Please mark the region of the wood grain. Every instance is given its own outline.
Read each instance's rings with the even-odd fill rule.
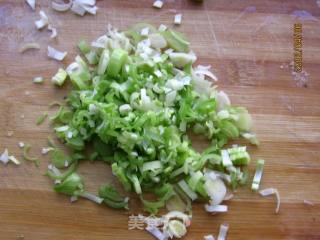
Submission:
[[[245,188],[238,190],[235,199],[229,202],[230,212],[213,217],[204,212],[202,204],[194,204],[194,220],[186,239],[201,239],[206,234],[217,234],[220,224],[225,222],[230,224],[228,239],[320,239],[320,77],[320,10],[315,1],[250,0],[246,1],[206,0],[201,6],[184,0],[169,0],[161,10],[152,9],[152,0],[110,0],[98,1],[99,10],[97,16],[78,17],[70,12],[57,13],[50,9],[50,0],[38,1],[36,12],[32,12],[24,1],[0,0],[0,149],[7,148],[20,159],[22,150],[18,148],[18,141],[33,144],[32,154],[39,155],[42,147],[46,145],[46,137],[52,132],[48,123],[39,127],[35,126],[35,119],[44,111],[51,113],[47,106],[51,101],[63,99],[68,89],[59,90],[54,88],[49,80],[59,67],[67,66],[77,53],[75,45],[81,37],[90,41],[105,32],[108,22],[121,29],[142,21],[158,25],[162,23],[172,26],[174,14],[173,9],[183,14],[183,23],[177,29],[186,34],[199,58],[198,63],[212,64],[219,79],[219,86],[229,94],[234,104],[246,106],[252,114],[255,122],[255,130],[261,141],[260,148],[249,147],[254,159],[263,157],[266,161],[265,173],[261,187],[275,187],[279,189],[282,198],[280,214],[274,215],[275,203],[272,198],[262,198]],[[68,198],[54,193],[51,182],[42,175],[49,159],[43,156],[40,169],[26,161],[19,167],[12,165],[0,166],[0,239],[15,239],[22,233],[26,240],[55,239],[129,239],[152,239],[146,232],[138,230],[128,230],[128,215],[141,213],[141,208],[134,202],[131,212],[117,211],[83,200],[71,205]],[[309,73],[307,87],[298,87],[288,66],[293,59],[293,25],[301,21],[303,28],[303,69]],[[106,165],[86,163],[79,171],[85,176],[88,189],[94,191],[99,184],[111,178],[110,169]],[[59,31],[58,40],[50,40],[48,30],[37,31],[33,23],[38,17],[37,11],[44,9]],[[46,48],[48,44],[69,52],[65,62],[59,63],[46,58]],[[40,43],[42,49],[18,54],[21,44],[35,40]],[[313,15],[315,20],[299,19],[291,14],[297,10],[303,10]],[[33,85],[32,78],[36,76],[43,76],[47,81],[41,86]],[[194,144],[200,150],[205,143],[196,137]],[[302,203],[305,198],[316,204],[310,207]],[[7,137],[8,131],[13,131],[13,137]],[[249,169],[254,169],[254,160]]]

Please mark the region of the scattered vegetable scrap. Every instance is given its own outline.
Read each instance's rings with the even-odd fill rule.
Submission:
[[[277,204],[275,212],[278,213],[280,209],[280,204],[281,202],[280,195],[277,189],[273,188],[266,188],[268,189],[264,189],[259,191],[260,195],[264,197],[267,196],[274,195],[276,196]]]
[[[227,235],[228,229],[229,231],[229,226],[226,224],[221,224],[220,227],[219,234],[217,240],[225,240]]]
[[[176,14],[174,18],[174,24],[179,25],[181,24],[182,20],[182,14]]]
[[[26,0],[27,4],[28,4],[34,12],[36,5],[36,0]]]
[[[69,10],[69,9],[73,12],[81,16],[84,16],[86,12],[95,15],[99,7],[95,6],[96,2],[95,0],[69,0],[68,3],[62,2],[59,3],[55,1],[52,1],[51,6],[54,10],[61,12],[64,12]]]
[[[48,57],[54,59],[58,61],[61,61],[66,57],[67,53],[68,52],[62,52],[53,48],[54,47],[48,46],[48,54],[47,52]]]
[[[48,116],[48,113],[45,113],[43,114],[37,118],[36,125],[40,125],[45,121]]]
[[[30,49],[40,49],[40,45],[38,43],[32,42],[31,43],[27,43],[22,46],[19,51],[20,53],[24,53],[26,51]]]
[[[29,161],[34,162],[37,167],[40,165],[40,160],[38,158],[29,156],[29,152],[31,148],[31,145],[27,144],[25,144],[23,150],[23,157],[24,159]]]
[[[257,161],[256,170],[252,184],[252,190],[257,191],[259,189],[259,185],[262,177],[264,164],[264,160],[260,159],[258,160]]]
[[[153,7],[160,9],[161,9],[163,5],[163,1],[161,0],[156,0],[155,2],[154,0]]]
[[[49,24],[49,20],[45,12],[41,10],[39,11],[40,19],[36,21],[35,20],[35,24],[37,28],[38,30],[39,28],[39,30],[45,27]]]
[[[9,155],[9,154],[7,147],[2,154],[0,156],[0,161],[4,164],[6,165],[9,161],[12,161],[14,164],[19,165],[20,165],[20,161],[15,158],[15,156],[11,155]]]
[[[39,76],[37,78],[36,76],[33,80],[33,83],[38,84],[39,84],[43,83],[44,79],[43,77]]]

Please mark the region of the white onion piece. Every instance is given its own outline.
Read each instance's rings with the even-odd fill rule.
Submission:
[[[221,224],[220,227],[219,234],[217,240],[225,240],[226,238],[226,237],[229,227],[227,224]]]
[[[47,53],[48,57],[56,60],[61,61],[66,57],[67,53],[68,52],[62,52],[57,50],[50,46],[48,46],[48,51]]]
[[[314,206],[314,203],[308,200],[303,200],[303,203],[307,205]]]
[[[56,185],[61,183],[61,180],[60,179],[56,179],[55,181],[54,179],[54,184]]]
[[[55,149],[51,147],[45,148],[46,147],[42,148],[41,153],[44,155],[48,154],[48,153],[53,150]]]
[[[76,2],[82,5],[86,5],[93,6],[96,4],[96,0],[73,0]]]
[[[156,105],[154,103],[148,95],[147,97],[146,89],[142,88],[140,92],[141,102],[141,109],[145,111],[153,110],[151,111],[153,111],[157,109]]]
[[[56,28],[52,27],[49,23],[48,27],[48,31],[49,29],[52,33],[50,37],[51,38],[56,38],[57,36],[57,32]]]
[[[120,106],[119,109],[120,114],[126,114],[130,112],[131,110],[132,112],[132,109],[130,105],[128,104],[124,104]]]
[[[19,165],[20,165],[20,161],[15,158],[15,156],[11,155],[10,157],[9,155],[9,160],[13,162],[14,164]]]
[[[47,16],[44,11],[40,10],[39,12],[40,18],[40,20],[35,21],[35,24],[38,30],[39,30],[48,25],[49,21],[48,17]]]
[[[200,65],[196,67],[194,71],[195,71],[196,74],[199,74],[207,76],[213,80],[216,81],[219,79],[210,71],[208,70],[212,67],[208,66],[204,66]]]
[[[171,52],[173,53],[169,53],[169,57],[175,67],[181,68],[190,63],[194,63],[197,59],[196,55],[192,52],[188,53],[180,53],[182,52],[175,53],[177,52]]]
[[[147,27],[146,27],[142,29],[140,33],[142,37],[143,36],[148,36],[149,32],[149,28]]]
[[[227,166],[225,167],[231,166],[233,165],[228,152],[227,150],[222,150],[221,153],[222,158],[222,162],[223,166]]]
[[[205,95],[209,96],[212,91],[212,82],[200,77],[200,76],[195,74],[193,70],[192,73],[192,78],[195,89],[196,92],[201,95],[201,94],[205,94]]]
[[[178,184],[181,188],[192,201],[196,200],[198,196],[197,195],[187,184],[184,180],[182,180],[178,182]]]
[[[104,201],[104,199],[97,196],[93,194],[86,192],[85,192],[81,194],[81,197],[85,198],[94,202],[100,204]]]
[[[176,238],[181,238],[186,235],[187,231],[185,224],[178,220],[170,220],[167,226],[166,225],[165,231],[170,237],[171,238],[175,237]]]
[[[259,187],[263,173],[264,162],[265,161],[260,159],[257,163],[256,170],[253,180],[252,185],[252,190],[256,191],[260,188]]]
[[[156,70],[154,73],[158,78],[159,76],[159,78],[163,76],[162,72],[160,70]]]
[[[204,187],[208,195],[212,201],[212,205],[217,205],[221,203],[225,197],[227,190],[225,185],[223,181],[219,178],[218,178],[215,180],[214,181],[208,178],[207,178],[205,182]]]
[[[20,165],[20,161],[19,160],[14,157],[16,156],[11,155],[10,157],[9,155],[9,160],[13,162],[14,164],[19,165]]]
[[[39,84],[43,83],[44,79],[42,76],[38,76],[33,78],[33,83],[38,84]]]
[[[217,108],[218,106],[218,111],[222,110],[231,105],[231,102],[228,96],[225,92],[221,91],[220,90],[217,94],[216,99],[218,104]]]
[[[161,9],[163,5],[163,1],[159,0],[157,0],[153,3],[153,7],[160,9]]]
[[[191,222],[190,220],[191,216],[189,216],[186,214],[182,212],[178,211],[171,211],[164,216],[163,217],[165,221],[170,221],[168,220],[177,218],[183,221],[183,222],[186,226],[190,226]]]
[[[208,177],[212,179],[213,180],[214,180],[218,177],[223,180],[229,183],[231,182],[231,178],[230,175],[217,171],[208,169],[205,169],[204,172],[206,177]]]
[[[181,24],[182,20],[182,14],[176,14],[174,18],[174,24],[179,25]]]
[[[166,30],[167,28],[167,26],[163,24],[161,24],[158,29],[159,32],[162,32]]]
[[[175,90],[177,91],[181,90],[184,86],[185,85],[181,82],[175,79],[171,79],[167,81],[165,85],[165,88],[168,88],[168,90],[165,89],[165,93],[166,91],[167,93],[171,91],[171,90]]]
[[[71,196],[70,199],[71,204],[72,203],[78,200],[78,196]]]
[[[0,157],[0,161],[4,163],[5,164],[7,164],[8,163],[10,159],[9,158],[8,149],[6,148],[3,153],[2,153]]]
[[[227,212],[228,210],[228,206],[226,205],[210,205],[206,204],[205,206],[205,210],[210,213],[216,213]]]
[[[25,146],[24,142],[19,142],[18,146],[21,148],[23,148]]]
[[[275,188],[266,188],[268,189],[264,189],[259,191],[260,195],[264,197],[267,196],[274,195],[276,196],[277,204],[275,212],[278,213],[280,209],[280,204],[281,202],[280,195],[277,189]]]
[[[246,139],[252,144],[255,145],[259,145],[259,141],[255,134],[249,133],[242,133],[241,136]]]
[[[177,91],[173,90],[166,94],[165,100],[166,106],[173,106],[177,95]]]
[[[84,16],[85,12],[86,14],[86,9],[82,6],[84,5],[79,4],[78,2],[74,1],[70,10],[75,13],[81,16]]]
[[[208,170],[210,171],[206,171],[204,174],[205,177],[211,179],[213,181],[214,181],[219,177],[215,172]]]
[[[98,8],[99,7],[94,6],[82,5],[83,8],[88,12],[93,15],[96,15]]]
[[[60,176],[62,174],[59,169],[54,166],[55,165],[49,164],[48,166],[48,170],[53,171],[51,172],[57,176]]]
[[[30,49],[40,49],[40,45],[39,44],[35,42],[30,42],[32,43],[27,43],[22,46],[19,51],[20,53],[24,53],[26,51]]]
[[[105,35],[104,35],[100,37],[96,40],[91,43],[91,46],[97,48],[105,48],[107,44],[108,40],[108,37]]]
[[[164,240],[168,239],[168,236],[157,228],[158,227],[153,227],[147,226],[145,229],[152,235],[159,240]]]
[[[232,199],[233,197],[234,199],[234,194],[230,193],[229,193],[224,197],[224,201],[227,201]]]
[[[54,1],[52,1],[51,6],[54,10],[61,12],[67,11],[71,8],[72,4],[72,1],[71,0],[67,3],[58,3]]]
[[[28,4],[32,9],[33,10],[35,10],[36,0],[26,0],[26,1]]]
[[[229,112],[226,110],[222,110],[217,113],[218,118],[222,120],[223,119],[228,119],[230,116]]]
[[[212,236],[214,235],[206,235],[205,237],[204,235],[204,240],[214,240],[216,239]]]
[[[171,48],[168,49],[164,51],[166,52],[164,53],[169,54],[174,52],[175,51]]]

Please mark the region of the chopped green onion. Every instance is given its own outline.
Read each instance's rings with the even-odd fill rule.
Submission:
[[[223,200],[225,196],[227,191],[226,187],[224,183],[221,179],[218,178],[214,180],[207,178],[204,184],[204,187],[213,204],[215,205],[219,205]]]
[[[74,173],[77,167],[77,163],[74,163],[69,166],[69,167],[65,172],[60,175],[54,174],[53,172],[49,171],[48,171],[44,174],[54,180],[63,180],[73,173]]]
[[[84,40],[82,40],[78,43],[78,47],[80,50],[84,55],[90,52],[91,49],[90,48],[89,44],[86,44],[88,43]]]
[[[29,156],[29,152],[31,148],[31,145],[27,144],[26,143],[23,149],[23,158],[26,160],[34,162],[37,167],[39,167],[40,163],[40,160],[38,158]]]
[[[246,148],[244,147],[238,147],[236,148],[232,148],[227,150],[229,154],[231,160],[234,165],[248,165],[248,164],[250,161],[250,157],[248,153],[246,152]]]
[[[67,73],[64,69],[60,68],[59,68],[58,72],[52,77],[52,82],[56,85],[60,87],[63,85],[67,77]]]
[[[58,101],[54,101],[50,103],[49,106],[50,108],[56,106],[61,106],[64,104]]]
[[[38,117],[36,123],[36,125],[40,125],[45,121],[48,116],[48,113],[44,113],[44,114]]]
[[[128,209],[128,198],[121,197],[114,187],[109,184],[105,184],[99,188],[99,196],[104,199],[104,203],[108,206],[114,208],[123,208]]]
[[[72,153],[68,156],[52,145],[51,158],[53,167],[61,168],[68,167],[63,173],[48,169],[46,174],[56,182],[56,191],[75,196],[84,196],[99,203],[103,200],[106,205],[115,208],[128,208],[128,198],[121,197],[111,185],[103,185],[99,190],[99,197],[85,192],[81,177],[76,174],[77,163],[84,160],[101,161],[111,166],[113,173],[127,192],[131,191],[138,195],[146,210],[154,214],[164,206],[191,212],[191,202],[200,197],[206,199],[210,198],[213,204],[220,204],[226,193],[226,187],[222,179],[233,188],[245,183],[247,178],[246,170],[242,168],[250,162],[250,156],[244,147],[223,149],[230,139],[236,139],[240,136],[246,137],[252,125],[251,117],[245,108],[233,106],[225,93],[216,89],[209,80],[217,79],[208,66],[192,66],[198,57],[189,49],[190,44],[182,34],[164,26],[157,29],[149,24],[139,23],[123,33],[108,25],[108,33],[100,37],[90,44],[80,40],[78,46],[81,52],[65,70],[60,69],[54,79],[59,86],[63,84],[68,76],[72,84],[65,103],[51,119],[57,137]],[[202,153],[196,152],[188,135],[190,129],[211,141],[211,146]],[[185,228],[173,221],[170,226],[172,236],[180,236],[184,234]],[[146,199],[146,192],[150,192],[154,198]]]
[[[43,83],[44,79],[44,78],[40,76],[38,77],[33,78],[33,83],[39,84]]]
[[[110,57],[109,63],[107,68],[107,72],[111,77],[115,77],[119,73],[123,66],[127,58],[128,54],[127,52],[121,49],[115,49],[112,53]]]
[[[180,238],[184,236],[187,232],[186,226],[181,221],[177,220],[170,220],[168,224],[168,231],[173,237]]]
[[[13,162],[14,164],[19,165],[21,164],[19,160],[18,159],[17,160],[15,156],[11,155],[10,157],[9,155],[9,160]]]
[[[275,195],[276,197],[277,203],[275,213],[277,214],[279,212],[280,208],[281,201],[279,192],[278,191],[276,188],[266,188],[268,189],[264,189],[259,191],[260,195],[264,197],[266,196]]]
[[[198,198],[197,194],[193,191],[192,190],[187,184],[184,180],[182,180],[178,182],[178,185],[185,193],[192,201],[196,200]]]
[[[99,61],[97,53],[95,51],[91,51],[86,54],[85,55],[86,58],[89,63],[89,64],[94,65],[96,65],[98,62]]]
[[[107,68],[109,61],[110,57],[109,55],[109,51],[105,49],[102,53],[100,58],[97,72],[99,75],[103,75],[107,69]]]
[[[189,45],[190,43],[186,41],[184,36],[182,34],[177,32],[170,29],[169,29],[162,32],[161,32],[162,34],[166,39],[170,47],[180,52],[187,52],[189,48]]]
[[[73,159],[69,156],[65,154],[60,150],[58,149],[53,149],[55,150],[51,151],[51,159],[53,164],[58,168],[62,168],[67,167],[71,164],[73,163]]]
[[[166,207],[168,211],[176,211],[185,212],[187,209],[187,204],[183,201],[179,195],[175,194],[166,202]]]
[[[257,145],[257,147],[260,143],[258,139],[255,134],[249,133],[244,133],[240,135],[242,136],[242,137],[248,140],[249,140],[250,143],[254,145]]]
[[[264,165],[264,160],[261,159],[257,160],[256,169],[256,170],[253,180],[251,189],[254,191],[257,191],[259,188],[260,182],[262,177]]]
[[[55,185],[54,189],[56,192],[65,194],[73,196],[78,196],[82,194],[84,190],[83,180],[82,179],[78,174],[74,173],[73,173],[67,177],[59,184]]]

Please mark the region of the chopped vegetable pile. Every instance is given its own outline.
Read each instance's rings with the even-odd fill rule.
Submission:
[[[47,173],[55,182],[54,190],[71,196],[75,199],[82,196],[98,203],[103,203],[114,208],[129,208],[129,199],[120,195],[111,184],[101,186],[98,196],[86,192],[82,177],[76,173],[77,165],[83,160],[102,161],[111,166],[113,172],[127,192],[135,192],[139,197],[146,211],[154,213],[166,205],[170,211],[191,212],[191,202],[200,199],[208,200],[205,210],[215,213],[227,211],[227,206],[220,205],[227,195],[227,186],[233,189],[246,183],[247,175],[245,168],[251,160],[245,146],[237,146],[226,148],[228,141],[243,136],[252,143],[259,143],[251,132],[252,119],[245,107],[232,106],[226,93],[217,89],[211,80],[218,80],[210,70],[210,66],[193,66],[198,57],[190,50],[189,43],[182,34],[162,25],[157,29],[152,25],[141,23],[122,33],[109,25],[107,34],[89,44],[83,40],[78,43],[81,54],[65,69],[60,69],[51,80],[59,87],[69,80],[74,87],[67,97],[66,105],[61,106],[55,116],[51,117],[56,135],[72,152],[70,156],[53,146],[50,150],[52,161]],[[211,146],[200,153],[194,149],[189,134],[191,133],[206,136]],[[185,227],[177,220],[173,220],[163,227],[170,236],[180,237],[185,234]],[[148,229],[155,234],[159,234],[156,230]],[[59,171],[66,168],[64,172]]]

